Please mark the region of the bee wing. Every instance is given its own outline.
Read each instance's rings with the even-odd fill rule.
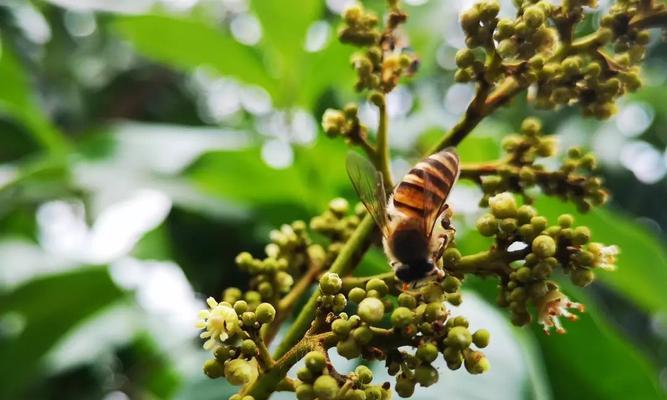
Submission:
[[[387,199],[384,187],[382,176],[367,159],[356,153],[350,152],[347,157],[346,164],[347,172],[352,184],[360,199],[368,211],[375,221],[384,236],[388,237],[386,207]]]
[[[454,148],[449,147],[430,156],[422,161],[427,164],[422,177],[424,185],[424,214],[423,219],[425,236],[430,239],[436,222],[442,213],[446,208],[446,201],[452,188],[457,180],[460,172],[459,158]]]

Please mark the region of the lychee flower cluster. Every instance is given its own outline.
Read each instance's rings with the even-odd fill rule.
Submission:
[[[525,205],[518,206],[514,196],[509,193],[501,193],[489,199],[490,213],[481,216],[477,221],[477,229],[482,235],[496,238],[490,259],[502,260],[495,272],[501,277],[498,305],[509,308],[512,322],[517,325],[525,325],[532,320],[529,309],[531,305],[535,307],[538,322],[544,326],[546,331],[553,326],[561,333],[565,332],[558,319],[561,316],[572,320],[577,318],[568,309],[583,311],[583,306],[570,301],[559,289],[557,284],[551,280],[557,270],[567,274],[574,285],[585,287],[594,281],[594,269],[614,270],[618,250],[616,246],[607,246],[591,241],[591,230],[585,226],[574,226],[574,218],[568,214],[561,215],[555,225],[549,226],[547,219],[539,215],[533,207]]]
[[[486,371],[489,367],[488,361],[480,351],[473,349],[473,345],[482,348],[489,344],[489,334],[487,330],[470,331],[467,319],[463,316],[451,317],[446,303],[457,305],[461,303],[460,280],[453,276],[448,276],[442,280],[429,282],[414,291],[402,291],[400,282],[390,272],[381,277],[341,279],[337,274],[327,273],[320,279],[319,317],[334,335],[332,342],[340,355],[348,359],[383,360],[390,375],[396,376],[395,391],[402,397],[411,397],[416,385],[427,387],[437,382],[439,376],[436,360],[441,353],[449,369],[457,369],[464,365],[469,373],[476,374]]]
[[[530,88],[528,98],[537,108],[552,109],[559,106],[580,104],[583,115],[606,119],[616,111],[615,102],[620,96],[637,90],[641,85],[639,64],[643,59],[649,39],[650,16],[665,6],[637,0],[616,2],[601,19],[601,27],[588,35],[577,37],[578,25],[584,20],[584,10],[597,7],[596,2],[590,0],[555,3],[544,0],[518,0],[516,18],[498,18],[500,7],[497,0],[482,0],[461,14],[461,25],[466,35],[466,47],[456,54],[457,71],[454,78],[459,82],[475,81],[488,87],[512,79],[514,84],[524,89]]]
[[[608,198],[608,194],[599,177],[594,174],[597,166],[596,159],[592,153],[585,153],[580,149],[575,147],[568,150],[559,168],[554,170],[548,170],[538,161],[545,158],[552,157],[558,152],[558,143],[553,136],[544,136],[540,121],[535,118],[527,118],[522,123],[520,133],[507,135],[501,143],[507,155],[498,162],[479,166],[462,171],[462,176],[474,179],[479,183],[484,193],[481,205],[487,205],[491,196],[506,191],[522,194],[526,201],[532,201],[532,189],[538,187],[545,194],[559,197],[564,200],[571,201],[583,212],[590,210],[592,207],[604,204]]]

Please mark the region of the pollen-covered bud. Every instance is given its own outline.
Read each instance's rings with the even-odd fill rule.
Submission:
[[[335,295],[341,290],[342,286],[342,279],[335,273],[325,273],[320,280],[320,289],[324,294]]]
[[[574,309],[580,312],[584,312],[584,306],[578,303],[572,302],[567,296],[562,293],[554,283],[549,282],[549,290],[542,298],[537,299],[535,303],[538,311],[538,322],[543,325],[544,332],[548,335],[551,328],[555,328],[557,333],[561,334],[566,332],[560,321],[560,317],[564,317],[572,321],[576,321],[579,317],[568,310]]]
[[[329,375],[322,375],[316,379],[313,385],[314,392],[318,399],[325,400],[333,400],[336,396],[338,392],[339,388],[336,379]]]
[[[275,308],[271,304],[267,303],[262,303],[257,306],[255,313],[258,321],[263,324],[270,323],[274,320],[276,312]]]
[[[617,246],[605,246],[599,243],[590,243],[588,246],[588,251],[592,253],[594,257],[593,263],[595,267],[601,268],[605,270],[615,270],[616,266],[616,260],[619,250]]]
[[[382,320],[384,315],[385,309],[384,305],[382,301],[374,297],[367,297],[360,302],[358,308],[358,314],[361,319],[366,323],[373,324],[377,323]]]

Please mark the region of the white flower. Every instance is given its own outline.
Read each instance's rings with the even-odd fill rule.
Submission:
[[[219,303],[215,301],[211,296],[207,300],[210,309],[199,311],[199,320],[195,327],[206,330],[199,335],[203,339],[209,339],[203,344],[204,349],[209,350],[213,348],[216,344],[220,344],[236,333],[239,328],[239,321],[238,316],[233,308],[230,304],[225,302]]]
[[[616,259],[619,252],[619,248],[614,245],[608,246],[604,246],[598,243],[591,243],[589,246],[589,250],[595,256],[594,265],[597,267],[605,270],[612,271],[616,269]]]
[[[585,305],[573,302],[556,287],[554,287],[537,303],[538,317],[538,322],[542,325],[545,333],[549,334],[551,328],[555,328],[557,333],[562,334],[566,332],[560,321],[560,317],[564,317],[571,321],[575,321],[579,318],[569,310],[573,309],[583,313]]]

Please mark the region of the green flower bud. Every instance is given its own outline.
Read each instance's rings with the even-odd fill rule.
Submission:
[[[480,374],[487,371],[489,368],[489,363],[487,358],[480,352],[470,352],[465,358],[465,366],[469,373],[474,374]]]
[[[500,3],[496,0],[484,0],[477,4],[480,12],[480,16],[482,20],[490,20],[494,18],[498,15],[500,8]]]
[[[249,327],[255,324],[256,320],[256,315],[254,312],[246,311],[241,315],[241,319],[243,323],[244,326],[248,326]]]
[[[397,377],[395,389],[399,396],[405,398],[410,397],[413,395],[415,387],[415,382],[405,376],[402,374]]]
[[[537,233],[542,232],[546,227],[548,223],[547,219],[541,216],[537,216],[532,218],[530,222],[536,234]]]
[[[419,346],[416,352],[416,356],[423,361],[427,363],[432,363],[437,357],[439,353],[437,346],[431,343],[424,343]]]
[[[544,23],[545,19],[545,15],[543,10],[538,6],[529,6],[524,10],[523,19],[529,27],[534,29],[538,27]]]
[[[462,326],[455,326],[450,329],[447,336],[445,340],[445,345],[453,347],[462,350],[468,348],[472,342],[472,336],[467,328]]]
[[[212,379],[218,378],[224,375],[224,368],[222,364],[216,359],[209,359],[204,363],[203,370],[208,377]]]
[[[358,344],[364,345],[370,342],[373,338],[373,333],[367,326],[362,326],[357,328],[352,331],[352,336]]]
[[[438,381],[439,375],[436,369],[430,365],[426,364],[418,366],[415,370],[415,379],[422,387],[426,387],[430,386]]]
[[[240,299],[242,294],[239,288],[231,287],[226,289],[225,290],[223,294],[223,301],[233,304],[238,300]],[[249,253],[245,253],[246,254],[252,259],[252,258]],[[240,255],[236,258],[238,259],[241,255]]]
[[[259,304],[262,300],[262,297],[260,293],[256,291],[247,291],[244,297],[247,302],[251,305],[255,305]]]
[[[306,366],[309,370],[315,374],[320,374],[326,365],[326,357],[322,352],[318,351],[312,351],[306,354],[304,361]]]
[[[297,372],[297,378],[303,382],[310,383],[314,382],[316,376],[312,371],[305,367],[304,368],[300,368]]]
[[[345,296],[341,293],[339,293],[334,296],[333,303],[333,310],[336,312],[341,312],[345,308],[347,304],[347,300]]]
[[[257,353],[257,347],[253,340],[247,339],[242,341],[240,349],[242,354],[243,354],[248,357],[252,357],[256,355]]]
[[[275,308],[271,304],[267,303],[262,303],[256,308],[255,313],[258,321],[263,324],[270,323],[274,320],[276,312]]]
[[[530,117],[523,120],[521,127],[521,132],[529,136],[534,136],[540,133],[542,128],[541,122],[536,118]]]
[[[574,219],[572,215],[568,214],[564,214],[559,216],[558,221],[559,226],[563,227],[561,228],[566,228],[570,227],[574,223]]]
[[[373,297],[367,297],[360,302],[358,308],[358,314],[365,323],[374,324],[382,320],[385,310],[384,305],[381,300]]]
[[[473,7],[465,11],[461,16],[461,25],[464,31],[469,32],[475,29],[479,26],[480,15],[476,8]]]
[[[489,345],[490,338],[490,334],[488,330],[484,329],[478,329],[473,335],[473,343],[479,348],[484,348]]]
[[[366,287],[367,292],[372,290],[376,290],[380,295],[381,296],[385,296],[388,292],[389,289],[386,283],[382,280],[377,278],[373,278],[367,282]]]
[[[545,262],[540,262],[532,269],[531,273],[533,277],[539,279],[543,279],[547,278],[551,275],[553,268],[552,266]]]
[[[463,316],[458,316],[452,319],[451,320],[451,326],[461,326],[467,328],[469,327],[469,323],[467,319]]]
[[[502,220],[501,219],[500,225],[499,223],[500,228],[503,233],[513,233],[517,228],[517,220],[514,218],[506,218]]]
[[[417,306],[417,301],[415,297],[406,292],[402,293],[398,296],[398,302],[399,306],[408,308],[409,309],[413,309]]]
[[[440,285],[435,282],[431,282],[423,286],[420,290],[421,295],[424,302],[438,302],[442,300],[443,290]]]
[[[589,269],[576,269],[571,271],[570,276],[572,283],[578,286],[583,287],[587,286],[592,283],[595,277],[593,272]]]
[[[279,292],[284,293],[288,293],[291,288],[294,282],[292,277],[289,273],[282,271],[278,271],[276,275],[275,279]]]
[[[369,386],[371,387],[366,387],[364,391],[366,395],[366,399],[369,400],[382,400],[383,398],[383,392],[381,388],[376,386]]]
[[[226,363],[224,369],[224,374],[230,384],[235,385],[242,385],[253,381],[257,378],[258,374],[257,368],[252,365],[247,361],[242,359],[234,359]]]
[[[576,228],[575,228],[572,239],[574,244],[577,245],[581,245],[585,244],[589,242],[591,238],[591,233],[589,228],[584,226],[580,226]]]
[[[443,255],[443,261],[446,266],[452,266],[456,264],[461,258],[461,254],[459,250],[453,247],[447,248]]]
[[[516,272],[516,279],[521,282],[527,282],[531,277],[531,272],[530,268],[524,266],[524,267],[519,268]]]
[[[328,294],[333,295],[338,293],[342,287],[342,279],[335,273],[326,273],[321,277],[320,282],[320,289],[324,294]]]
[[[461,281],[457,278],[456,277],[451,275],[447,275],[443,281],[442,284],[443,289],[448,293],[454,293],[458,291],[461,285]]]
[[[312,385],[302,383],[297,386],[295,392],[296,396],[298,400],[314,400],[316,397]]]
[[[482,235],[487,237],[495,235],[498,231],[498,224],[496,218],[490,214],[486,214],[479,218],[476,223],[476,228]]]
[[[332,322],[331,328],[335,335],[341,339],[347,338],[351,329],[351,325],[350,322],[342,319],[338,319]]]
[[[474,62],[475,58],[474,54],[469,48],[465,48],[457,51],[455,58],[456,64],[459,68],[465,68],[469,66]]]
[[[348,391],[344,398],[344,400],[366,400],[366,395],[364,391],[360,389],[355,389]]]
[[[339,388],[336,379],[329,375],[322,375],[316,379],[313,385],[314,392],[317,397],[322,400],[332,400],[335,398]]]
[[[273,286],[268,282],[262,282],[258,287],[258,292],[261,294],[262,298],[267,299],[272,297],[273,295]]]
[[[511,37],[514,33],[514,21],[507,19],[500,19],[497,24],[495,33],[494,34],[494,39],[500,41],[507,38]]]
[[[550,236],[544,235],[540,235],[533,240],[532,245],[532,250],[534,254],[541,258],[545,258],[553,256],[556,252],[556,244],[554,240]]]
[[[494,196],[489,199],[489,206],[493,215],[497,218],[508,218],[515,217],[517,212],[517,206],[515,198],[509,193],[505,192]]]
[[[464,68],[466,69],[457,69],[454,76],[454,80],[458,83],[463,83],[470,82],[473,78],[473,72],[468,68]]]
[[[537,145],[536,150],[537,155],[541,157],[550,157],[556,154],[558,145],[556,138],[552,137],[546,137],[541,139]],[[570,98],[568,97],[565,99],[567,100]]]
[[[393,326],[398,328],[403,327],[411,323],[414,317],[414,313],[409,309],[405,307],[397,307],[393,312],[391,316],[391,322]]]
[[[441,319],[443,319],[446,315],[443,305],[439,302],[433,302],[426,305],[424,313],[424,317],[426,321],[431,322]]]
[[[518,45],[513,39],[509,38],[501,41],[500,42],[497,47],[498,54],[503,58],[509,58],[515,55],[518,50]]]
[[[352,288],[348,294],[348,298],[352,301],[358,304],[366,297],[366,292],[363,288]]]
[[[462,297],[460,292],[456,292],[454,293],[449,293],[447,296],[446,301],[455,306],[461,305],[462,301]]]
[[[355,373],[362,384],[368,384],[372,381],[373,377],[372,371],[367,367],[363,365],[359,365],[355,370]]]
[[[248,310],[248,303],[242,300],[239,300],[234,303],[233,307],[237,315],[241,315]]]

